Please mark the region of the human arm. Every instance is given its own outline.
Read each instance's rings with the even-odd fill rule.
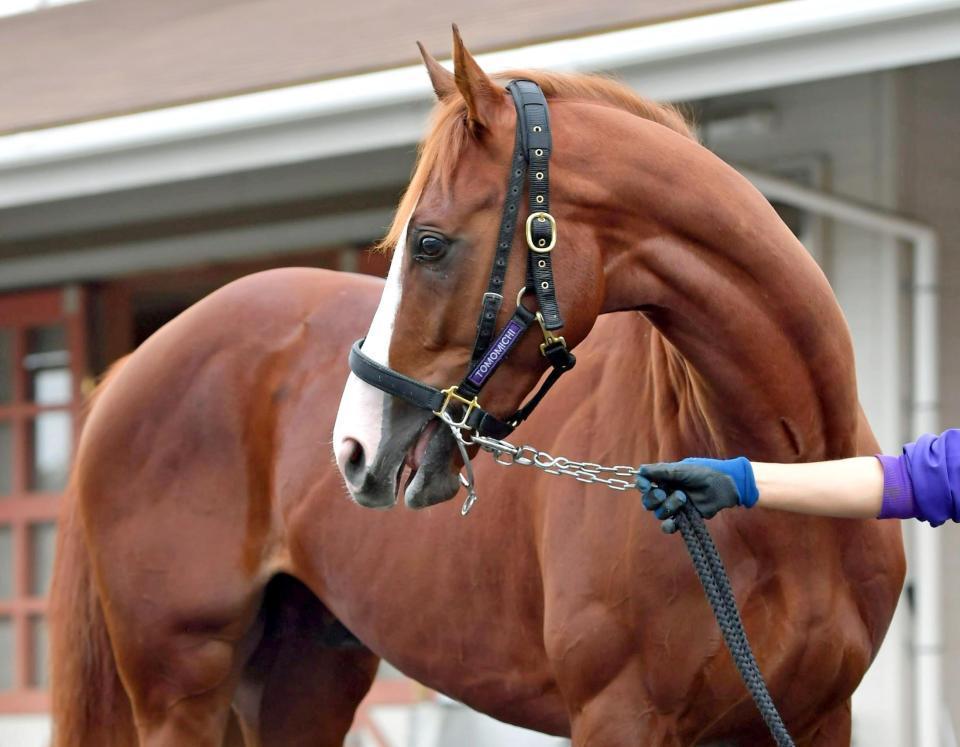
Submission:
[[[757,504],[765,507],[801,513],[850,518],[917,518],[938,525],[948,519],[960,520],[960,430],[949,430],[938,436],[928,434],[905,446],[901,456],[860,457],[826,462],[794,464],[751,463],[742,458],[735,460],[685,460],[681,462],[642,466],[638,483],[646,506],[663,518],[671,517],[688,500],[707,517],[726,507]],[[755,486],[756,499],[744,501],[740,486],[751,483]],[[705,479],[703,469],[709,469],[710,479]]]
[[[708,519],[724,508],[742,505],[749,507],[756,505],[791,512],[841,517],[864,518],[878,516],[883,492],[883,468],[875,457],[864,457],[816,463],[783,464],[751,462],[742,457],[735,460],[690,459],[675,463],[643,465],[637,484],[643,494],[644,505],[655,512],[658,518],[665,519],[675,514],[684,503],[690,502]]]
[[[884,485],[882,465],[877,458],[870,456],[811,463],[784,464],[770,463],[752,463],[759,494],[758,505],[768,508],[807,514],[849,518],[875,518],[880,512]]]

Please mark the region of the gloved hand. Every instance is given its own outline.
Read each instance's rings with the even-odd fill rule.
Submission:
[[[742,505],[749,508],[755,504],[759,496],[751,464],[745,457],[726,460],[689,458],[679,462],[642,465],[636,483],[637,487],[641,492],[644,507],[654,512],[657,518],[663,520],[662,528],[665,533],[674,533],[677,528],[674,517],[689,500],[704,518],[711,518],[724,508]]]

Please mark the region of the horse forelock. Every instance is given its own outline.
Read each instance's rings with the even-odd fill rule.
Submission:
[[[470,135],[467,125],[465,100],[458,93],[436,103],[426,137],[420,144],[412,178],[401,200],[389,231],[376,247],[379,251],[390,251],[396,246],[415,207],[420,195],[429,184],[436,184],[445,192],[449,190],[455,168]],[[686,118],[676,106],[652,101],[643,97],[624,84],[612,78],[596,74],[550,72],[539,70],[513,70],[494,75],[494,79],[504,84],[514,79],[527,79],[535,82],[540,86],[548,100],[584,101],[608,105],[662,125],[693,140],[694,134]]]

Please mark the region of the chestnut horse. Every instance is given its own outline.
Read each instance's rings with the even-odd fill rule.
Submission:
[[[329,451],[334,412],[347,376],[346,349],[368,327],[383,286],[379,281],[315,270],[279,270],[238,281],[210,296],[154,335],[101,385],[83,430],[63,519],[52,600],[55,743],[60,747],[340,745],[381,655],[418,680],[497,718],[593,746],[767,743],[763,726],[729,658],[680,540],[663,536],[634,496],[501,468],[485,457],[476,466],[482,500],[466,520],[453,501],[423,511],[371,512],[346,499]],[[568,322],[564,333],[581,359],[515,436],[555,453],[620,464],[698,453],[799,461],[873,452],[878,447],[858,409],[849,334],[824,277],[760,195],[690,138],[680,117],[604,79],[529,73],[550,98],[555,136],[554,207],[562,232],[555,253],[558,290]],[[897,524],[782,516],[758,509],[726,513],[711,524],[771,691],[799,744],[838,745],[850,742],[850,696],[881,643],[903,580],[903,556]],[[369,339],[392,367],[433,384],[450,384],[466,366],[510,150],[512,107],[457,41],[458,85],[431,62],[434,86],[444,98],[392,236],[422,223],[450,240],[450,258],[445,265],[413,262],[400,240]],[[422,431],[427,418],[350,380],[334,446],[356,483],[357,447],[366,449],[370,495],[353,490],[357,502],[384,505],[405,462],[416,470],[405,494],[411,506],[454,497],[458,467],[447,430]],[[531,337],[494,376],[485,404],[500,415],[512,411],[543,370]],[[519,264],[507,274],[514,288],[523,283]]]
[[[440,390],[458,384],[468,371],[496,248],[514,154],[518,107],[502,82],[528,78],[543,90],[550,108],[553,271],[567,345],[580,344],[603,313],[631,312],[636,329],[601,346],[603,376],[592,387],[553,391],[550,424],[518,436],[551,453],[610,464],[673,459],[689,454],[744,455],[763,461],[809,461],[876,452],[877,446],[858,405],[849,331],[824,275],[768,203],[745,179],[696,142],[675,110],[650,103],[605,78],[518,71],[491,80],[470,55],[454,29],[454,74],[423,54],[439,102],[418,166],[385,243],[395,248],[385,291],[362,348],[381,373],[359,360],[345,388],[334,433],[334,452],[355,501],[380,509],[394,504],[405,472],[404,502],[413,509],[446,501],[458,493],[460,461],[452,431],[430,412],[374,389],[392,378],[384,367]],[[338,605],[335,611],[367,644],[419,680],[504,720],[571,736],[575,745],[687,744],[725,738],[756,745],[758,721],[678,547],[666,547],[636,501],[535,474],[479,483],[489,497],[466,533],[455,559],[438,550],[434,517],[416,535],[428,557],[411,567],[403,555],[384,554],[385,564],[397,567],[416,619],[403,626],[387,614],[370,621]],[[905,571],[899,525],[789,517],[758,510],[731,512],[712,524],[715,538],[732,571],[733,584],[770,689],[798,743],[830,745],[850,742],[850,695],[877,651],[896,604]],[[544,337],[532,331],[501,362],[481,397],[484,410],[506,419],[534,389],[545,369]],[[502,287],[506,307],[529,281],[522,255],[536,246],[520,215],[513,233],[513,256]],[[450,603],[444,591],[460,577],[469,603]],[[497,573],[478,575],[475,555],[490,556]],[[503,326],[514,309],[503,308],[498,323]],[[520,130],[542,134],[530,119]]]

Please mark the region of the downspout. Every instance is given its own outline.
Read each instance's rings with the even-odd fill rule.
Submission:
[[[913,570],[915,603],[914,626],[914,731],[916,747],[941,747],[942,689],[942,619],[941,594],[940,532],[925,524],[914,522]],[[911,426],[913,435],[939,432],[938,313],[939,291],[937,283],[938,259],[938,244],[936,235],[929,231],[916,238],[913,256],[913,369],[914,375]]]

